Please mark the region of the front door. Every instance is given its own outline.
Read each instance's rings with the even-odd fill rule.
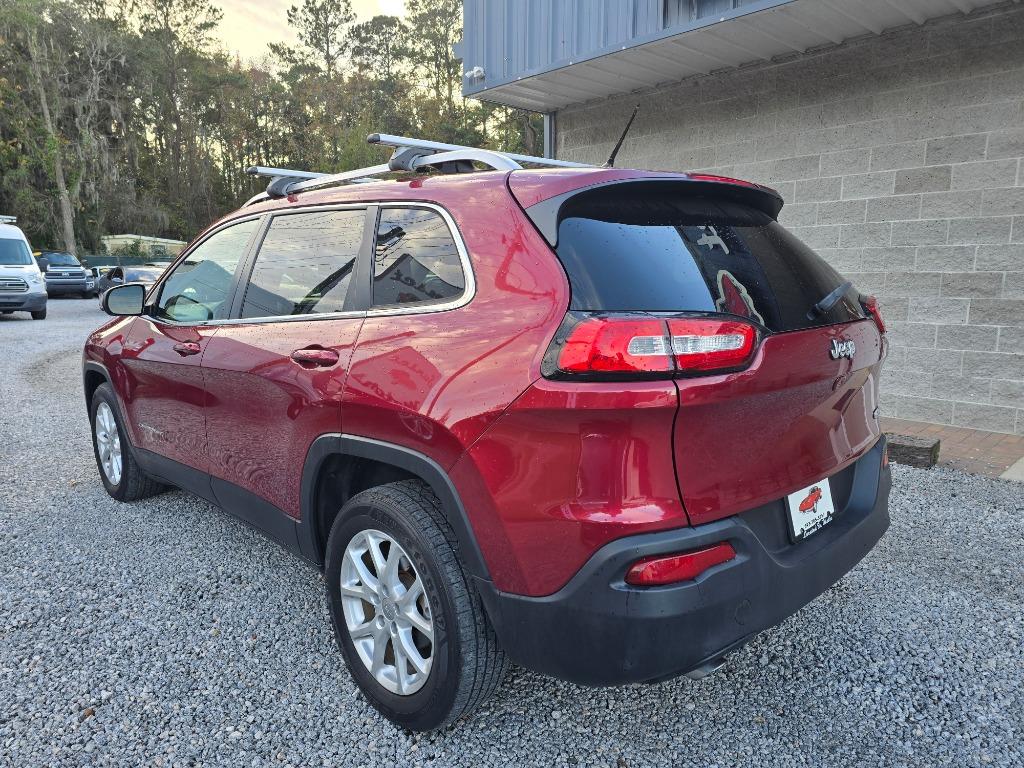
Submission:
[[[275,509],[299,518],[303,463],[310,445],[319,435],[341,431],[341,402],[350,357],[363,323],[354,277],[361,249],[368,248],[364,232],[365,209],[351,208],[280,214],[274,216],[253,263],[245,289],[235,301],[237,320],[223,326],[208,345],[202,362],[208,397],[207,424],[210,466],[214,489],[222,505],[245,517],[260,516],[255,522],[273,535],[287,537],[287,520],[274,519]]]
[[[134,440],[137,447],[205,473],[208,469],[205,413],[206,395],[200,364],[203,354],[218,328],[215,322],[226,317],[231,299],[236,273],[259,226],[260,219],[250,219],[218,230],[200,243],[179,263],[159,286],[146,314],[136,319],[125,347],[123,359],[129,374],[126,402],[130,422],[135,428]]]

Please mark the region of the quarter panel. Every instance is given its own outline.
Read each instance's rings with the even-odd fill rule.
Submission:
[[[452,469],[452,478],[459,487],[497,589],[527,595],[548,595],[564,585],[598,547],[622,536],[688,525],[676,484],[672,452],[672,427],[679,397],[672,381],[610,383],[539,381],[518,399]]]

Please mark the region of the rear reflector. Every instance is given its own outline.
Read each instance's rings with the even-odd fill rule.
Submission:
[[[736,555],[734,548],[726,541],[705,549],[685,553],[647,558],[638,561],[631,566],[627,572],[625,579],[627,583],[636,586],[654,586],[670,584],[694,579],[712,567],[733,560]]]
[[[744,322],[705,317],[659,318],[647,316],[592,315],[579,312],[570,312],[545,355],[542,370],[545,376],[556,378],[580,376],[611,379],[648,378],[665,378],[680,374],[700,374],[735,370],[746,366],[752,358],[758,335],[754,326]]]
[[[875,322],[880,333],[886,333],[886,327],[881,315],[876,297],[872,296],[861,296],[860,299],[862,305]]]

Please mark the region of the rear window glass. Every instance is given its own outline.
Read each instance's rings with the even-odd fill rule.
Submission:
[[[795,236],[762,211],[738,201],[682,194],[676,185],[660,191],[656,185],[631,184],[584,193],[567,201],[560,212],[557,253],[569,276],[572,289],[572,309],[590,311],[710,312],[747,317],[776,332],[852,321],[865,316],[852,287],[828,312],[814,313],[811,308],[845,282],[841,276]]]

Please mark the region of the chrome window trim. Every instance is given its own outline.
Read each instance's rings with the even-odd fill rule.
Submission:
[[[447,302],[411,304],[407,306],[395,305],[356,311],[327,313],[311,315],[289,315],[254,318],[232,318],[205,321],[200,323],[181,323],[160,318],[149,317],[150,321],[160,325],[173,326],[212,327],[238,325],[256,325],[285,322],[305,322],[418,314],[431,314],[453,310],[468,305],[475,297],[477,285],[471,261],[460,231],[450,213],[439,204],[417,201],[378,201],[370,200],[356,203],[323,204],[267,211],[233,219],[214,230],[183,254],[185,258],[197,247],[218,232],[230,226],[252,219],[268,216],[267,232],[275,217],[304,213],[339,210],[365,209],[373,205],[383,208],[423,208],[435,211],[443,218],[459,254],[465,280],[464,291],[456,298]],[[158,285],[162,285],[166,278],[180,262],[175,262]]]

